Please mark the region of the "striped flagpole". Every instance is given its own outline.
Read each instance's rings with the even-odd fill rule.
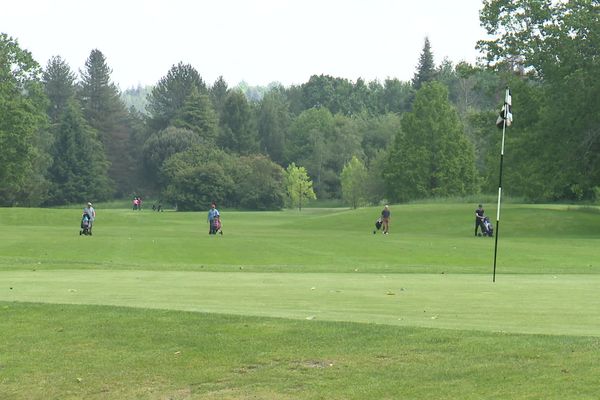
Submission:
[[[506,127],[512,123],[511,105],[512,101],[509,88],[507,86],[504,104],[500,115],[502,126],[502,135],[500,159],[499,181],[497,207],[497,215],[495,233],[494,262],[493,260],[493,282],[495,282],[496,270],[497,252],[499,231],[501,199],[502,191],[502,183],[503,163],[505,140]],[[499,120],[497,124],[499,127]]]

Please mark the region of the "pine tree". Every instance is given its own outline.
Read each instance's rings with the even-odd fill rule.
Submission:
[[[260,104],[258,115],[258,133],[260,140],[260,150],[269,155],[271,159],[281,165],[283,164],[285,157],[285,141],[291,121],[289,113],[288,104],[280,93],[276,91],[271,91],[264,96]]]
[[[215,110],[219,118],[220,118],[223,111],[225,100],[229,91],[228,86],[222,76],[218,76],[220,77],[217,79],[209,90],[209,94]]]
[[[86,122],[81,113],[80,108],[75,99],[70,99],[67,103],[53,130],[55,138],[52,154],[53,158],[53,163],[49,170],[49,174],[53,183],[48,204],[52,205],[73,203],[94,200],[107,200],[111,194],[109,180],[107,174],[108,165],[101,142],[97,138],[96,133]]]
[[[221,147],[242,155],[254,154],[258,149],[258,144],[257,133],[253,123],[251,110],[244,94],[240,91],[235,90],[229,93],[224,105],[224,111],[221,118],[221,132],[218,143]]]
[[[66,62],[59,56],[54,56],[49,60],[43,75],[43,80],[45,92],[49,100],[48,115],[52,123],[56,123],[59,117],[64,111],[68,103],[75,96],[75,86],[76,76]]]
[[[415,74],[412,82],[415,90],[420,89],[423,84],[430,81],[434,80],[436,75],[436,68],[434,63],[433,54],[431,50],[431,46],[428,37],[426,37],[424,43],[423,49],[419,59],[419,63]]]
[[[85,64],[85,70],[81,71],[82,80],[81,85],[81,90],[79,94],[85,117],[91,127],[97,131],[106,151],[106,156],[110,163],[109,176],[115,183],[116,195],[121,196],[130,193],[133,179],[135,175],[135,167],[129,147],[131,140],[132,131],[129,127],[129,118],[127,110],[121,100],[118,88],[111,82],[110,75],[113,71],[108,67],[104,55],[98,50],[92,50]]]
[[[196,133],[202,140],[205,144],[215,144],[218,132],[218,121],[211,102],[207,94],[200,93],[194,88],[175,117],[173,123],[174,127],[188,129]]]
[[[207,94],[207,89],[204,82],[195,68],[188,64],[180,63],[172,67],[165,77],[161,78],[158,83],[153,89],[148,99],[147,111],[149,112],[150,118],[148,122],[151,129],[155,132],[162,130],[171,125],[173,121],[194,89],[203,94]]]

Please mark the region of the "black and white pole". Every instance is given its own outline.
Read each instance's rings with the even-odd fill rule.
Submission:
[[[495,282],[496,268],[497,254],[499,231],[500,215],[500,211],[502,191],[502,184],[503,162],[505,142],[505,137],[506,127],[510,125],[512,121],[511,106],[512,101],[509,88],[507,86],[504,104],[496,125],[502,127],[502,136],[500,158],[499,180],[497,206],[497,213],[495,233],[494,262],[493,260],[493,282]]]

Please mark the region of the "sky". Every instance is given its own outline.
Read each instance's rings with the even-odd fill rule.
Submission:
[[[112,72],[111,79],[123,90],[140,85],[155,85],[176,64],[182,62],[195,67],[205,82],[210,85],[221,75],[230,87],[244,81],[252,86],[278,82],[286,86],[305,83],[311,76],[324,74],[356,81],[359,77],[367,81],[397,78],[406,82],[414,76],[425,38],[429,38],[436,65],[446,58],[454,63],[462,61],[475,63],[479,55],[475,48],[477,40],[486,38],[485,30],[479,26],[479,13],[483,0],[165,0],[0,0],[0,31],[16,39],[21,47],[31,52],[35,60],[45,67],[49,58],[58,55],[68,63],[75,73],[82,69],[91,51],[96,48],[103,53]]]

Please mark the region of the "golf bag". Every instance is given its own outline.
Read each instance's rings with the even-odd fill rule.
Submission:
[[[377,231],[381,229],[382,223],[383,223],[381,218],[378,218],[375,223],[375,228],[376,228],[373,232],[373,234],[376,234]]]
[[[79,233],[81,235],[92,235],[91,228],[91,221],[90,217],[87,213],[83,213],[81,223],[80,225],[81,229]]]
[[[485,216],[483,222],[484,232],[484,236],[487,236],[492,237],[493,235],[493,226],[489,219],[489,217]]]
[[[220,233],[218,234],[223,235],[222,226],[220,219],[221,218],[215,217],[213,220],[213,230],[214,234]]]

